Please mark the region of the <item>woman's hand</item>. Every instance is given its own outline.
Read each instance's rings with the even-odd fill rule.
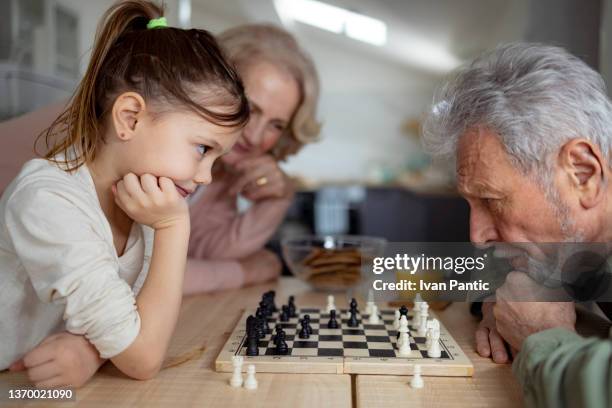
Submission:
[[[293,186],[286,174],[280,168],[273,156],[268,154],[257,157],[245,159],[237,163],[232,169],[238,174],[236,179],[229,190],[229,194],[236,194],[241,193],[245,198],[255,201],[271,198],[278,198],[287,197],[293,194]]]
[[[139,177],[132,173],[128,173],[112,187],[116,203],[130,218],[139,223],[147,225],[156,230],[162,229],[189,222],[188,206],[185,199],[179,194],[173,181],[165,177],[156,177],[150,174],[145,174]]]
[[[106,360],[100,358],[98,352],[83,335],[75,335],[67,332],[63,332],[46,337],[39,345],[29,352],[20,360],[14,363],[8,368],[12,371],[18,371],[27,370],[27,375],[30,381],[37,387],[80,387],[86,383]]]
[[[278,277],[281,273],[282,265],[277,255],[270,251],[265,249],[262,249],[244,258],[239,261],[244,271],[244,285],[249,285],[264,282]]]

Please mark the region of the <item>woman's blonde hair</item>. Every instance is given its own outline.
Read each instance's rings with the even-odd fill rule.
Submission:
[[[301,49],[292,35],[285,30],[273,25],[265,24],[249,24],[236,27],[222,32],[217,38],[231,62],[242,72],[250,66],[260,61],[266,61],[288,71],[298,83],[301,91],[301,99],[288,127],[273,149],[272,154],[279,160],[283,160],[299,151],[304,144],[317,140],[320,132],[321,125],[316,119],[316,110],[319,94],[319,79],[314,65],[310,57]]]

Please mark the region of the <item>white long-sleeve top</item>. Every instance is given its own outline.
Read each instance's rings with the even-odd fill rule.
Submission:
[[[32,349],[50,334],[65,330],[75,334],[84,335],[98,350],[102,358],[111,358],[124,350],[133,342],[140,330],[140,319],[134,300],[147,274],[153,243],[153,230],[137,223],[133,224],[123,256],[118,257],[114,246],[111,228],[101,208],[89,170],[85,164],[71,175],[45,159],[35,159],[26,163],[17,177],[7,188],[0,200],[0,371]]]

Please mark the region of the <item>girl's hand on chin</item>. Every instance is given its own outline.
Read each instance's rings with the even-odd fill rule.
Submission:
[[[130,218],[139,223],[147,225],[156,230],[179,226],[189,226],[189,215],[187,201],[177,192],[174,182],[166,177],[157,177],[150,174],[145,174],[139,177],[132,173],[128,173],[118,182],[112,188],[116,203]]]

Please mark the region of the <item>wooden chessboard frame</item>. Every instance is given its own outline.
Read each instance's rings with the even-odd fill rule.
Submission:
[[[320,373],[353,374],[406,375],[411,375],[415,364],[420,364],[423,376],[438,376],[469,377],[473,375],[474,368],[472,363],[442,323],[440,321],[440,334],[441,348],[447,352],[450,358],[432,358],[415,355],[411,357],[329,356],[312,356],[270,355],[246,356],[244,351],[246,336],[246,319],[254,311],[245,311],[215,361],[215,368],[217,372],[233,372],[232,357],[237,354],[244,356],[244,367],[250,364],[255,364],[257,372],[270,373]],[[324,308],[306,307],[298,310],[298,315],[308,314],[315,310],[320,310],[321,320],[325,315]],[[381,316],[387,319],[394,314],[394,309],[378,309]],[[345,322],[347,318],[346,311],[341,311],[341,317],[338,319],[342,329],[346,329]],[[274,329],[278,314],[276,313],[269,320],[271,329]],[[358,315],[359,327],[364,328],[360,321],[367,318],[368,314]],[[437,318],[434,312],[430,311],[429,318]],[[321,328],[326,330],[326,323],[321,321]],[[412,311],[409,311],[409,320],[412,321]],[[414,336],[414,331],[411,327],[410,334]],[[264,339],[270,339],[269,333]]]

